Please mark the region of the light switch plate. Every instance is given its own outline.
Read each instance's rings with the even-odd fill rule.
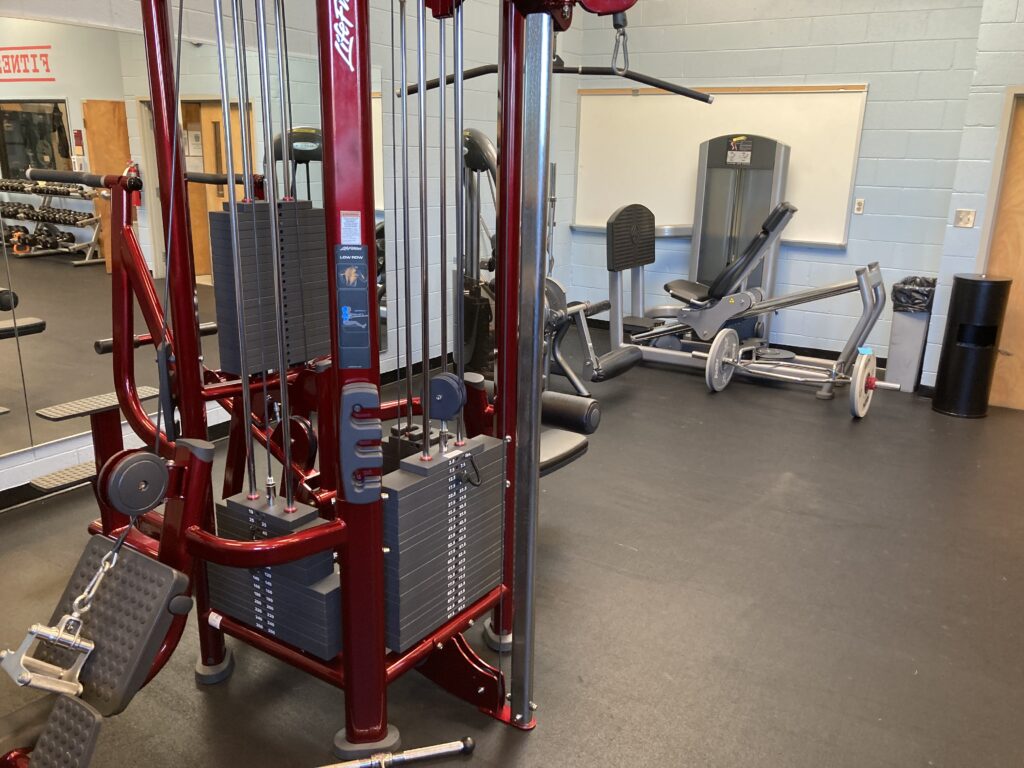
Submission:
[[[857,198],[855,201],[854,210],[854,214],[859,215],[864,213],[864,209],[865,201],[863,198]]]
[[[956,209],[955,214],[954,226],[960,228],[971,228],[975,225],[976,210],[972,209]]]

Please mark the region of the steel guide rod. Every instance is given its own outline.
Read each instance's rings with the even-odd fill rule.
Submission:
[[[455,367],[459,381],[465,382],[465,307],[464,294],[466,263],[465,240],[466,179],[463,159],[464,149],[463,137],[464,129],[464,33],[463,4],[459,2],[455,6],[453,24],[453,64],[455,72],[454,105],[454,132],[456,196],[455,203],[456,272],[454,280],[455,319],[454,326],[455,347],[454,354]],[[456,424],[456,446],[465,445],[463,413],[461,409]]]
[[[419,86],[417,123],[419,150],[419,193],[418,206],[419,218],[421,329],[421,386],[422,424],[421,461],[431,461],[430,448],[429,377],[430,360],[429,243],[428,233],[429,225],[426,132],[426,105],[425,101],[426,57],[425,4],[417,0],[416,7],[417,42],[417,78]]]
[[[439,149],[440,161],[439,186],[440,282],[440,313],[441,371],[446,374],[448,367],[447,361],[448,351],[448,288],[447,189],[447,141],[446,88],[438,88],[439,116]],[[446,71],[446,19],[442,17],[439,20],[439,72],[442,79]],[[446,422],[442,421],[440,425],[440,452],[443,456],[447,451],[448,429]]]
[[[244,29],[243,4],[242,0],[232,0],[234,37],[234,49],[239,99],[239,119],[244,196],[246,201],[254,200],[253,166],[250,148],[250,128],[248,119],[250,107]]]
[[[252,156],[249,118],[251,107],[251,101],[249,93],[247,58],[244,28],[244,0],[232,0],[234,29],[236,75],[239,93],[239,117],[240,137],[242,144],[242,171],[246,202],[253,203],[255,199],[254,180],[254,162]],[[266,365],[262,359],[264,355],[262,342],[265,332],[262,302],[257,303],[257,320],[260,331],[261,344],[262,392],[265,413],[263,419],[269,423],[269,417],[266,412],[269,402]],[[265,447],[267,474],[267,488],[272,487],[273,481],[272,451],[268,440]],[[252,218],[252,232],[255,243],[254,258],[259,265],[259,241],[256,230],[255,217]],[[257,295],[262,295],[262,286],[258,268],[256,272]]]
[[[248,349],[243,289],[237,196],[235,185],[231,184],[227,186],[228,194],[228,208],[231,230],[231,245],[239,351],[241,366],[240,376],[242,381],[241,394],[246,445],[246,463],[248,479],[248,498],[252,500],[259,498],[257,488],[253,431],[251,393],[247,384],[249,380]],[[221,91],[221,104],[223,116],[225,162],[230,174],[234,174],[234,150],[231,123],[231,110],[222,8],[222,0],[214,0],[214,9],[218,63]]]
[[[290,83],[288,73],[286,27],[284,0],[275,0],[275,18],[277,54],[277,65],[279,81],[279,96],[281,115],[281,150],[282,172],[282,199],[292,199],[291,160],[290,144],[291,130],[290,107]]]
[[[413,423],[412,405],[413,399],[413,370],[412,355],[411,252],[410,231],[411,225],[409,177],[408,107],[407,98],[408,77],[407,66],[407,29],[406,0],[400,0],[400,30],[402,98],[401,102],[402,140],[402,185],[403,249],[403,272],[404,294],[403,299],[406,321],[404,330],[405,344],[405,364],[407,407],[406,431],[411,434]]]
[[[441,291],[440,304],[442,322],[440,330],[441,346],[441,372],[447,371],[448,338],[447,318],[448,312],[447,280],[448,257],[447,242],[447,139],[446,89],[442,88],[438,90],[439,116],[439,150],[440,160],[439,207],[440,220],[439,224],[440,244],[440,287]],[[443,77],[446,70],[446,18],[439,18],[439,71]]]
[[[534,634],[535,630],[534,596],[539,497],[539,476],[535,469],[539,465],[540,453],[539,437],[544,318],[544,285],[546,254],[550,146],[549,142],[553,44],[553,20],[547,13],[531,13],[526,18],[523,71],[522,148],[522,201],[518,340],[516,468],[515,477],[515,565],[511,692],[511,713],[515,723],[523,727],[533,721]]]
[[[259,74],[263,112],[264,158],[266,194],[270,216],[271,249],[274,277],[275,313],[279,372],[281,381],[279,391],[281,413],[279,418],[281,426],[286,510],[294,510],[294,493],[291,481],[292,474],[289,395],[286,377],[288,366],[283,312],[282,281],[283,277],[281,253],[279,238],[280,226],[276,178],[273,155],[273,131],[270,107],[269,57],[267,44],[266,15],[262,0],[256,0],[256,22],[259,62]],[[268,487],[268,502],[273,503],[272,489]]]

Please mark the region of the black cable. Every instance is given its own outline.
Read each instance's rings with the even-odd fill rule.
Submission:
[[[458,476],[461,481],[475,488],[479,488],[482,484],[481,474],[479,468],[476,463],[474,453],[467,453],[467,458],[475,476],[475,480],[467,471],[460,472]]]

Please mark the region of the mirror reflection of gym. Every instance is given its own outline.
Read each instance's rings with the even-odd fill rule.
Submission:
[[[51,52],[56,83],[28,83],[3,93],[23,96],[23,106],[15,122],[8,118],[19,109],[0,101],[5,124],[31,122],[37,141],[0,141],[0,157],[5,159],[0,186],[24,182],[24,171],[29,167],[122,174],[129,160],[136,162],[144,185],[136,202],[133,228],[161,293],[163,289],[166,234],[162,227],[149,89],[141,34],[70,24],[4,18],[2,28],[24,40],[59,43]],[[20,299],[17,315],[45,319],[47,331],[22,335],[20,359],[14,338],[0,338],[0,407],[11,411],[0,417],[0,455],[79,434],[88,429],[89,419],[82,415],[64,417],[60,406],[112,392],[108,338],[111,333],[109,286],[105,230],[110,206],[102,196],[82,187],[79,195],[54,198],[51,207],[83,218],[84,227],[53,223],[52,241],[28,258],[9,253],[11,277],[0,267],[0,288],[14,282]],[[182,47],[182,134],[186,171],[196,175],[226,172],[221,104],[203,73],[215,70],[215,45],[190,42]],[[319,103],[307,94],[318,91],[316,59],[291,53],[293,121],[290,173],[293,196],[322,210],[322,181]],[[209,335],[214,332],[216,277],[210,258],[209,214],[223,209],[228,195],[226,184],[189,183],[200,321]],[[374,155],[378,185],[383,174],[379,68],[373,68]],[[155,387],[159,378],[151,350],[141,345],[134,361],[140,386]],[[263,166],[262,129],[257,115],[250,115],[250,142],[256,167]],[[90,49],[90,74],[59,59],[63,52]],[[385,270],[381,268],[378,292],[381,302],[381,350],[387,349]],[[206,365],[217,367],[221,355],[216,335],[202,339]],[[240,169],[238,102],[232,104],[236,170]],[[255,83],[257,67],[254,41],[247,40],[250,83]],[[382,190],[377,190],[378,244],[384,246]],[[39,207],[43,198],[20,198],[0,187],[0,202],[21,200]],[[276,167],[281,175],[279,110],[275,109]],[[6,235],[11,227],[35,229],[39,223],[4,219]],[[0,309],[0,322],[12,320],[12,312]],[[141,317],[136,317],[136,333],[145,332]],[[156,399],[148,399],[145,405],[155,412]],[[27,393],[21,390],[23,362]],[[73,268],[74,263],[95,265],[85,269]],[[81,471],[94,472],[88,462]]]

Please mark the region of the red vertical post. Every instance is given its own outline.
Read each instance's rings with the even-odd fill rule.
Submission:
[[[328,249],[325,265],[328,275],[333,353],[330,392],[335,408],[334,416],[338,431],[347,415],[340,413],[340,397],[345,384],[369,382],[379,388],[379,324],[375,315],[371,321],[368,368],[347,367],[339,346],[338,307],[334,249],[337,245],[364,245],[368,253],[368,285],[376,286],[374,181],[373,177],[369,13],[369,0],[317,0],[317,10],[323,134],[324,201]],[[384,624],[384,569],[381,501],[357,505],[344,498],[344,485],[338,482],[337,513],[347,523],[348,543],[339,550],[342,574],[342,638],[344,650],[346,737],[349,746],[380,741],[388,737]],[[324,474],[325,478],[341,479],[343,469],[338,450],[328,453],[334,464]]]
[[[141,7],[154,122],[155,151],[162,195],[161,200],[164,232],[171,232],[171,250],[166,278],[171,281],[169,295],[171,315],[174,329],[174,351],[176,363],[177,403],[179,409],[183,436],[203,439],[207,438],[205,404],[203,397],[198,322],[194,301],[195,282],[183,157],[176,127],[178,121],[172,41],[167,0],[142,0]]]
[[[521,204],[521,171],[519,164],[522,147],[521,113],[522,105],[522,55],[525,30],[525,18],[513,2],[504,2],[501,32],[501,60],[498,132],[499,144],[499,168],[497,214],[497,232],[499,247],[497,285],[497,342],[500,375],[496,397],[497,436],[508,441],[506,445],[506,478],[509,482],[505,492],[504,584],[513,584],[514,558],[515,498],[514,494],[516,418],[519,280]],[[512,600],[503,600],[495,612],[495,630],[504,636],[512,632]]]

